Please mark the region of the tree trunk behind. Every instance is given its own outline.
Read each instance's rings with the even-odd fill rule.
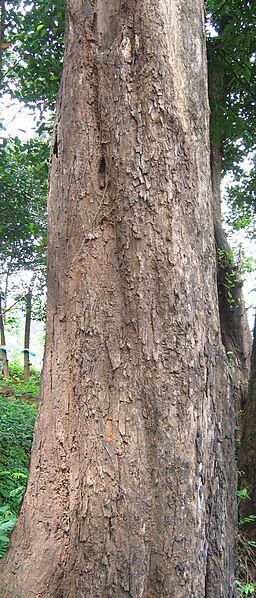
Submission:
[[[4,321],[3,317],[2,304],[2,296],[0,291],[0,337],[1,341],[0,358],[0,362],[2,365],[2,370],[4,377],[4,378],[8,379],[9,377],[9,367],[8,362],[6,345],[5,332]]]
[[[216,291],[216,270],[210,187],[207,92],[203,28],[204,10],[203,1],[101,0],[84,5],[78,0],[67,1],[67,30],[63,77],[53,143],[49,205],[49,255],[47,339],[40,413],[36,428],[29,485],[9,551],[3,563],[0,587],[2,598],[119,597],[227,598],[233,595],[234,450],[233,445],[233,417],[225,355],[220,338]]]
[[[255,318],[253,346],[251,360],[251,368],[248,395],[243,422],[243,431],[241,441],[238,466],[241,478],[241,487],[248,489],[249,498],[241,500],[239,511],[241,519],[250,515],[256,515],[256,478],[255,474],[256,468],[256,316]],[[256,541],[256,521],[254,519],[242,529],[251,540]]]
[[[24,346],[24,378],[25,380],[29,379],[30,375],[30,365],[29,361],[30,357],[30,338],[31,324],[32,304],[32,300],[33,292],[31,287],[25,297],[26,312],[25,313],[25,323]]]
[[[215,241],[217,256],[217,272],[218,294],[219,310],[222,341],[229,357],[229,368],[232,380],[232,391],[233,399],[238,421],[242,421],[241,412],[245,407],[248,389],[248,385],[250,366],[251,344],[251,336],[243,297],[242,284],[239,278],[239,269],[236,265],[232,257],[232,250],[228,242],[227,235],[221,223],[221,188],[222,156],[220,148],[211,144],[211,174],[214,220]],[[233,280],[233,286],[228,294],[228,281]]]
[[[215,221],[215,234],[216,248],[218,255],[218,292],[220,319],[222,340],[228,356],[232,381],[232,391],[235,408],[237,415],[238,421],[242,422],[243,416],[240,411],[244,411],[247,399],[250,367],[251,346],[252,342],[243,295],[242,284],[239,278],[239,267],[235,264],[234,259],[230,258],[232,251],[227,239],[227,236],[220,222]],[[228,294],[228,286],[229,280],[233,282],[233,286]]]

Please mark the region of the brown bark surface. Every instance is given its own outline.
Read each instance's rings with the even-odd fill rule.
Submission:
[[[67,1],[67,30],[63,77],[54,136],[49,195],[49,256],[47,340],[40,412],[36,427],[29,483],[21,514],[1,569],[0,598],[123,597],[224,598],[233,596],[233,507],[234,503],[233,444],[233,414],[230,398],[226,361],[220,337],[216,292],[216,266],[211,206],[207,98],[202,1],[110,0],[83,3],[78,0]]]

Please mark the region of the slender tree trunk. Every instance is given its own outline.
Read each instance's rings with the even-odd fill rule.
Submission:
[[[226,598],[233,596],[234,478],[233,417],[225,356],[220,337],[215,280],[216,272],[210,186],[207,90],[203,31],[204,1],[108,0],[83,4],[78,0],[67,1],[67,27],[63,77],[54,136],[49,196],[49,257],[47,338],[41,404],[31,461],[31,475],[21,514],[1,569],[0,593],[3,598],[118,597]]]
[[[5,334],[4,321],[2,309],[2,295],[0,291],[0,334],[1,342],[0,357],[0,361],[2,364],[2,370],[4,377],[4,378],[8,379],[9,377],[9,368],[7,354],[6,343]]]
[[[30,375],[30,365],[29,361],[30,355],[30,339],[31,323],[32,307],[32,303],[33,291],[31,287],[25,297],[26,312],[25,313],[25,323],[24,346],[24,378],[25,380],[29,379]]]
[[[213,201],[214,217],[216,222],[221,222],[221,188],[222,166],[222,153],[219,145],[211,143],[211,151],[210,155],[211,157],[210,161],[211,163],[211,171],[212,193]]]
[[[242,284],[239,278],[239,268],[230,257],[232,253],[226,234],[220,223],[216,220],[215,225],[215,238],[218,257],[218,290],[219,306],[221,329],[222,340],[229,358],[230,370],[232,381],[234,403],[237,416],[239,421],[243,419],[237,414],[244,410],[247,398],[249,378],[251,349],[251,335],[249,327],[243,295]],[[234,281],[231,289],[228,293],[228,280]]]
[[[37,275],[36,271],[32,276],[27,294],[25,296],[25,322],[24,345],[24,378],[25,380],[29,379],[30,375],[30,365],[29,361],[30,355],[30,336],[31,332],[32,310],[33,288]]]
[[[222,341],[229,357],[230,369],[232,380],[232,390],[235,408],[240,423],[240,411],[244,409],[248,390],[251,348],[251,336],[244,301],[241,281],[239,279],[239,269],[236,265],[231,257],[232,251],[225,232],[221,223],[221,182],[222,160],[221,152],[220,148],[212,145],[211,150],[211,173],[213,200],[214,222],[215,238],[217,257],[217,271],[218,291],[219,309]],[[228,293],[228,281],[233,281],[233,285]]]
[[[239,509],[241,518],[251,515],[256,515],[256,478],[255,474],[256,468],[256,387],[256,317],[255,317],[253,346],[251,360],[251,367],[249,388],[243,423],[243,431],[241,441],[239,457],[239,469],[241,477],[241,487],[247,488],[249,496],[247,500],[242,500]],[[256,523],[254,519],[248,524],[243,529],[251,540],[256,541]]]
[[[7,270],[5,280],[4,290],[3,301],[3,318],[5,324],[5,315],[7,308],[8,293],[9,287],[10,270],[11,262],[11,258],[10,261],[7,265]]]
[[[233,259],[225,259],[225,256],[230,256],[232,252],[225,232],[222,225],[222,212],[221,189],[223,148],[225,137],[225,130],[218,116],[219,104],[224,102],[227,90],[227,84],[221,64],[221,60],[216,62],[212,59],[211,52],[221,52],[221,42],[213,37],[208,46],[209,66],[209,95],[211,110],[211,175],[214,221],[215,238],[217,257],[217,275],[219,308],[222,340],[230,361],[230,371],[232,379],[232,393],[237,417],[245,405],[248,388],[249,371],[250,367],[251,338],[243,296],[242,287],[238,277],[231,291],[233,300],[232,305],[227,292],[227,283],[231,276],[239,273]],[[222,30],[229,23],[225,18],[222,23]],[[217,108],[217,117],[215,113]]]

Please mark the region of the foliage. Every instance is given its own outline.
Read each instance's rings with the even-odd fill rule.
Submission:
[[[237,569],[237,573],[238,577],[236,580],[236,585],[239,595],[244,595],[246,596],[255,595],[256,587],[251,575],[251,569],[255,570],[256,563],[255,556],[255,549],[256,543],[248,540],[240,533],[238,533],[237,538],[238,565]]]
[[[256,138],[255,119],[256,93],[256,62],[255,58],[256,38],[256,12],[252,0],[206,0],[206,18],[208,37],[207,42],[209,78],[209,95],[211,111],[211,142],[218,148],[222,155],[222,161],[223,173],[228,172],[233,175],[233,182],[226,196],[230,207],[231,215],[228,222],[236,229],[245,228],[251,236],[255,236],[255,220],[256,214],[255,191],[255,160]],[[248,169],[246,158],[252,157],[252,167]]]
[[[243,284],[245,274],[253,272],[255,270],[256,260],[246,256],[241,248],[237,249],[231,249],[228,251],[218,248],[217,256],[219,265],[225,272],[225,277],[223,283],[226,292],[226,296],[230,309],[233,310],[238,306],[238,299],[234,293],[235,286]]]
[[[255,570],[256,563],[255,558],[255,554],[256,542],[248,540],[239,530],[237,534],[238,562],[238,570],[237,572],[239,577],[236,581],[237,590],[240,595],[253,595],[256,590],[256,586],[253,579],[251,577],[251,569]],[[251,514],[243,518],[238,521],[238,531],[243,525],[249,524],[256,520],[256,515]],[[237,490],[238,503],[239,503],[250,498],[247,487]]]
[[[41,375],[39,371],[31,365],[30,372],[30,376],[29,380],[24,381],[23,374],[24,376],[23,367],[18,363],[14,361],[9,364],[10,377],[7,381],[0,374],[0,386],[5,385],[3,386],[9,387],[13,390],[16,396],[20,395],[21,393],[25,393],[31,396],[31,398],[38,399],[39,393],[40,381]]]
[[[256,586],[251,582],[246,582],[244,583],[239,580],[236,580],[236,584],[238,591],[240,595],[253,595],[256,589]]]
[[[240,518],[239,525],[245,525],[245,524],[253,522],[255,519],[256,521],[256,515],[255,515],[251,514],[253,515],[248,515],[248,516],[241,519]]]
[[[248,490],[245,486],[245,488],[243,488],[239,490],[237,490],[237,497],[240,499],[245,499],[249,498]]]
[[[48,144],[46,140],[35,138],[23,143],[17,138],[8,140],[0,149],[0,210],[5,217],[0,224],[0,257],[3,270],[8,262],[9,273],[20,267],[24,268],[39,267],[45,262],[46,242],[46,205],[48,158]]]
[[[37,407],[37,403],[31,404],[24,401],[20,398],[7,398],[0,394],[0,557],[5,552],[9,539],[9,534],[16,520],[25,489],[28,476],[29,462],[29,458],[33,434],[34,424]],[[32,372],[31,379],[25,383],[22,379],[23,369],[18,365],[14,363],[10,365],[11,378],[8,380],[0,379],[0,385],[9,386],[13,391],[16,396],[25,392],[33,396],[38,396],[40,373],[34,370]]]
[[[226,219],[228,225],[231,225],[235,231],[243,229],[248,237],[252,238],[256,238],[256,160],[255,156],[250,165],[250,169],[246,173],[241,169],[236,173],[234,175],[232,183],[229,184],[227,195],[227,200],[229,204],[229,213]]]
[[[22,0],[9,0],[8,5],[8,10],[5,21],[5,42],[10,44],[4,55],[2,90],[9,93],[13,96],[21,99],[30,105],[37,105],[42,111],[45,107],[54,108],[61,73],[64,35],[64,0],[56,0],[52,2],[48,0]]]
[[[224,169],[228,170],[238,163],[247,151],[255,148],[255,133],[254,110],[256,99],[256,87],[255,76],[256,72],[255,55],[255,36],[256,14],[251,0],[207,0],[208,46],[208,54],[211,108],[211,137],[214,144],[223,144]]]

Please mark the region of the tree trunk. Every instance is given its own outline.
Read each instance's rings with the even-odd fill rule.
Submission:
[[[30,376],[30,365],[29,361],[30,355],[30,337],[31,325],[32,305],[32,301],[33,291],[31,287],[30,287],[28,292],[25,297],[26,312],[25,313],[25,323],[24,346],[24,380],[28,380]]]
[[[3,560],[0,587],[1,598],[124,597],[226,598],[233,596],[234,484],[233,412],[230,396],[226,360],[220,337],[216,290],[216,265],[211,205],[208,128],[208,112],[203,24],[204,12],[203,1],[136,0],[87,2],[85,8],[79,0],[67,1],[67,27],[63,77],[54,136],[50,182],[48,300],[47,339],[40,411],[32,454],[30,479],[19,521],[12,536],[10,549]]]
[[[249,498],[241,500],[239,511],[241,518],[256,514],[256,480],[255,476],[256,466],[256,434],[255,430],[256,422],[256,317],[255,317],[253,346],[251,360],[251,367],[249,388],[243,423],[243,431],[241,441],[238,466],[241,478],[241,487],[248,489]],[[251,540],[256,541],[256,521],[254,519],[242,529]]]
[[[221,43],[219,39],[212,38],[208,46],[209,68],[209,95],[211,110],[211,149],[210,156],[215,238],[217,257],[217,271],[218,293],[221,333],[223,343],[229,357],[230,371],[232,382],[232,395],[239,424],[241,412],[244,408],[247,394],[250,364],[251,338],[244,301],[241,282],[239,280],[239,273],[233,259],[229,257],[232,253],[227,237],[222,225],[222,205],[221,196],[222,162],[225,137],[225,121],[219,118],[219,105],[224,103],[227,90],[227,82],[221,64],[222,60],[216,61],[216,53],[221,55]],[[231,276],[234,283],[231,291],[232,303],[227,288]],[[227,25],[226,16],[222,23],[222,29]],[[211,57],[214,50],[215,60]]]
[[[0,291],[0,335],[1,341],[0,358],[0,362],[2,365],[2,372],[4,376],[4,378],[8,379],[9,377],[9,367],[8,362],[6,345],[5,332],[3,315],[2,308],[2,295]]]
[[[221,183],[222,161],[221,150],[212,144],[211,149],[211,173],[213,204],[215,239],[217,255],[217,271],[218,293],[219,309],[222,341],[229,358],[230,372],[232,380],[232,392],[238,423],[242,420],[240,412],[245,406],[248,388],[251,348],[251,336],[244,301],[242,289],[242,284],[239,278],[239,269],[233,261],[231,248],[228,242],[227,236],[221,223]],[[228,290],[229,282],[233,285]]]
[[[218,255],[218,290],[219,306],[221,329],[222,340],[228,356],[232,381],[232,390],[238,421],[242,421],[243,417],[240,412],[244,411],[247,398],[250,366],[251,346],[251,335],[248,323],[242,288],[242,284],[239,278],[239,267],[235,264],[233,259],[229,257],[232,253],[226,234],[220,222],[215,221],[215,234],[216,248]],[[228,292],[228,284],[230,280],[233,285]]]

